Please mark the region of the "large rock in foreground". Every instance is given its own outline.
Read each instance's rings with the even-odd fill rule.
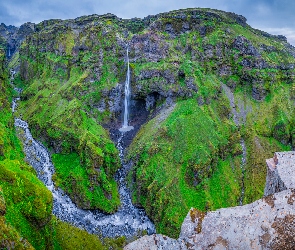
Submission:
[[[295,166],[295,152],[285,152],[281,153],[275,153],[274,158],[267,160],[268,171],[267,180],[265,191],[265,197],[250,204],[237,207],[221,209],[205,214],[201,213],[195,209],[191,209],[186,217],[182,226],[179,239],[175,240],[162,235],[145,236],[125,247],[126,250],[139,249],[294,249],[295,247],[295,186],[294,170]]]

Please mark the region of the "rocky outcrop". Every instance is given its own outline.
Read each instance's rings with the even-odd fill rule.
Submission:
[[[287,188],[282,180],[280,176],[285,175],[286,175],[286,171],[289,172],[289,170],[292,170],[292,165],[290,165],[288,169],[283,167],[284,162],[281,156],[281,153],[276,153],[273,158],[269,159],[266,160],[267,166],[267,175],[266,184],[264,192],[264,195],[267,196],[287,189]],[[281,157],[281,161],[279,162],[277,157]],[[283,179],[286,180],[286,176],[283,176]]]
[[[28,22],[20,26],[19,28],[11,25],[8,25],[8,26],[3,23],[0,24],[0,46],[1,48],[1,44],[6,50],[6,54],[7,58],[11,58],[16,51],[19,47],[20,45],[26,37],[27,36],[31,34],[35,31],[35,24],[33,23]]]
[[[294,249],[295,245],[295,203],[295,180],[293,176],[295,165],[295,152],[284,152],[280,153],[275,153],[274,158],[267,160],[268,172],[264,198],[247,205],[230,208],[220,209],[216,211],[207,213],[206,215],[192,208],[183,222],[179,239],[175,240],[162,235],[145,236],[136,241],[131,243],[125,247],[125,250],[140,249]]]

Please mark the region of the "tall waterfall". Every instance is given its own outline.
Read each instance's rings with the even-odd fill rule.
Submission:
[[[129,64],[128,47],[127,49],[127,71],[125,85],[125,91],[124,108],[124,120],[122,128],[119,129],[120,132],[126,132],[131,130],[135,128],[132,126],[128,126],[129,111],[130,95],[130,68]]]

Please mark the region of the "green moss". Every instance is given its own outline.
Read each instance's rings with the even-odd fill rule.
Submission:
[[[88,204],[89,208],[97,208],[102,209],[108,212],[114,211],[120,203],[117,191],[117,186],[115,180],[109,180],[105,173],[105,170],[102,168],[94,172],[90,173],[84,168],[80,165],[80,159],[78,155],[74,153],[65,155],[57,154],[52,155],[52,160],[54,164],[56,172],[54,179],[56,185],[60,187],[69,194],[73,201],[74,201],[79,205],[83,207],[83,204]],[[109,199],[104,198],[107,191]],[[89,176],[90,176],[93,183],[89,180]]]
[[[1,162],[0,163],[0,182],[3,189],[3,193],[6,201],[7,209],[5,217],[8,222],[18,230],[20,234],[28,240],[32,245],[38,249],[41,249],[46,246],[51,235],[51,231],[48,223],[50,222],[52,209],[52,196],[50,192],[37,178],[31,171],[28,171],[29,167],[25,166],[25,163],[22,163],[16,160],[6,160]]]
[[[16,52],[10,60],[8,64],[8,69],[12,69],[18,66],[20,62],[19,61],[19,52]]]
[[[132,144],[129,151],[129,157],[134,157],[138,159],[131,174],[136,182],[133,194],[133,198],[144,206],[148,214],[152,217],[156,224],[158,232],[177,237],[182,222],[191,206],[201,210],[216,209],[221,207],[237,205],[238,198],[241,190],[239,180],[241,173],[239,162],[241,157],[230,157],[229,152],[233,142],[230,137],[234,130],[233,125],[223,123],[211,107],[200,108],[194,100],[180,101],[166,120],[159,122],[160,116],[155,118],[143,127]]]
[[[265,185],[266,173],[265,159],[272,157],[273,152],[291,150],[289,142],[293,125],[292,93],[290,85],[279,83],[270,86],[268,99],[264,102],[258,102],[251,97],[247,88],[237,87],[235,94],[237,112],[247,112],[247,122],[238,130],[230,119],[230,110],[229,103],[225,96],[218,94],[218,79],[210,76],[201,78],[199,93],[206,97],[205,89],[210,97],[215,90],[215,99],[208,105],[199,107],[194,99],[178,102],[174,110],[168,117],[159,115],[143,126],[131,145],[129,151],[129,156],[134,162],[134,167],[129,178],[134,181],[133,186],[133,197],[134,201],[143,205],[149,215],[155,222],[158,232],[177,237],[182,221],[190,207],[194,207],[200,210],[214,210],[219,208],[237,205],[241,196],[242,186],[244,186],[245,192],[243,199],[243,204],[250,203],[262,197]],[[242,166],[240,139],[241,139],[240,131],[245,140],[247,149],[246,166]],[[277,141],[274,136],[283,143]],[[241,172],[244,167],[244,174]]]
[[[87,74],[80,71],[76,68],[71,70],[71,77],[64,85],[60,85],[56,78],[45,78],[45,82],[35,81],[24,91],[24,96],[33,96],[30,100],[21,104],[20,108],[26,111],[23,118],[29,122],[33,133],[36,138],[46,135],[45,142],[54,142],[61,150],[63,154],[68,154],[75,151],[80,157],[79,169],[83,172],[83,176],[78,178],[84,180],[83,188],[76,189],[76,195],[80,197],[78,204],[83,207],[99,208],[108,212],[114,211],[119,203],[118,198],[115,181],[112,177],[119,166],[119,160],[116,148],[110,140],[107,133],[97,122],[94,118],[90,116],[83,101],[76,97],[76,92],[83,91],[88,88],[82,84]],[[68,185],[75,183],[78,177],[77,173],[71,177],[58,173],[61,179],[60,183],[68,183],[62,187],[68,187],[64,190],[69,193],[71,189]],[[103,175],[98,173],[99,171],[107,173],[107,181],[105,181]],[[97,184],[90,181],[91,176],[97,178]],[[90,195],[88,188],[97,190]],[[69,178],[73,180],[69,184]],[[113,198],[109,202],[109,196]]]
[[[50,225],[52,206],[52,196],[48,189],[38,180],[32,167],[28,166],[24,161],[24,156],[20,142],[17,137],[15,132],[13,116],[11,112],[11,107],[10,103],[12,95],[11,87],[8,83],[7,72],[3,69],[0,63],[1,74],[0,79],[0,106],[1,110],[0,123],[0,185],[2,189],[1,193],[5,200],[6,209],[5,214],[5,218],[1,218],[0,227],[0,246],[4,248],[12,247],[13,241],[16,247],[23,249],[32,249],[32,246],[38,249],[51,248],[51,241],[52,233]]]
[[[119,250],[123,248],[126,243],[124,237],[117,238],[111,239],[106,238],[102,240],[99,239],[97,235],[88,234],[86,231],[77,228],[67,223],[61,221],[55,218],[53,220],[53,227],[55,232],[54,235],[54,249],[58,250],[60,249],[64,250],[81,249],[95,249],[100,250],[105,249],[103,250],[112,249]]]
[[[19,249],[26,249],[31,250],[36,249],[32,247],[32,246],[26,239],[22,238],[19,234],[12,226],[7,223],[6,222],[4,217],[0,217],[0,245],[1,249],[14,249],[12,248]]]

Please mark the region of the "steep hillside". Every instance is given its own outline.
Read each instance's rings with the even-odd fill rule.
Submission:
[[[13,116],[11,110],[11,105],[12,89],[8,81],[8,74],[4,67],[4,60],[5,58],[4,51],[0,50],[0,90],[0,108],[1,110],[0,123],[0,184],[2,201],[1,204],[1,227],[0,244],[1,248],[11,248],[15,243],[15,246],[31,249],[30,242],[33,246],[40,245],[40,248],[50,247],[50,240],[52,236],[52,232],[50,224],[52,205],[52,198],[51,194],[37,178],[32,168],[25,163],[21,145],[15,133]]]
[[[58,220],[52,216],[52,194],[36,176],[36,171],[26,163],[21,143],[17,137],[14,125],[14,118],[11,109],[11,104],[12,98],[15,94],[12,87],[9,83],[8,74],[5,63],[5,51],[0,49],[0,110],[1,114],[0,119],[0,248],[3,249],[105,249],[121,249],[125,242],[125,238],[111,239],[106,239],[102,242],[97,236],[88,234],[87,232],[76,228],[64,222]]]
[[[294,99],[292,86],[294,74],[294,49],[284,41],[283,37],[272,37],[248,26],[243,18],[232,14],[209,10],[180,11],[163,15],[152,24],[145,34],[140,34],[133,37],[136,61],[134,59],[134,82],[133,93],[138,96],[157,97],[159,105],[164,96],[167,105],[174,99],[176,103],[175,107],[170,109],[170,113],[160,113],[143,127],[137,135],[130,148],[129,158],[133,160],[134,166],[130,178],[134,192],[134,201],[144,206],[147,212],[156,223],[158,232],[176,237],[186,213],[193,206],[203,211],[249,203],[263,196],[266,171],[264,167],[264,159],[270,157],[275,151],[289,149],[294,125]],[[148,42],[155,45],[150,47],[148,60],[142,50]]]
[[[65,190],[76,204],[83,208],[97,208],[110,213],[116,210],[119,204],[117,187],[113,176],[119,165],[118,153],[110,138],[121,125],[122,101],[126,68],[125,62],[126,48],[130,51],[131,82],[132,88],[131,123],[137,130],[143,122],[147,121],[137,134],[129,149],[128,158],[132,160],[133,167],[129,177],[135,203],[144,207],[157,226],[157,231],[176,237],[185,216],[191,206],[204,211],[251,202],[262,197],[266,173],[263,162],[275,152],[289,149],[294,141],[294,75],[295,51],[283,36],[273,36],[250,27],[244,17],[231,13],[207,9],[189,9],[165,13],[140,19],[124,20],[110,14],[102,16],[93,15],[70,20],[51,20],[35,25],[35,32],[26,38],[19,51],[20,73],[16,81],[24,88],[18,113],[31,126],[34,137],[43,141],[53,154],[52,159],[56,167],[55,184]]]

